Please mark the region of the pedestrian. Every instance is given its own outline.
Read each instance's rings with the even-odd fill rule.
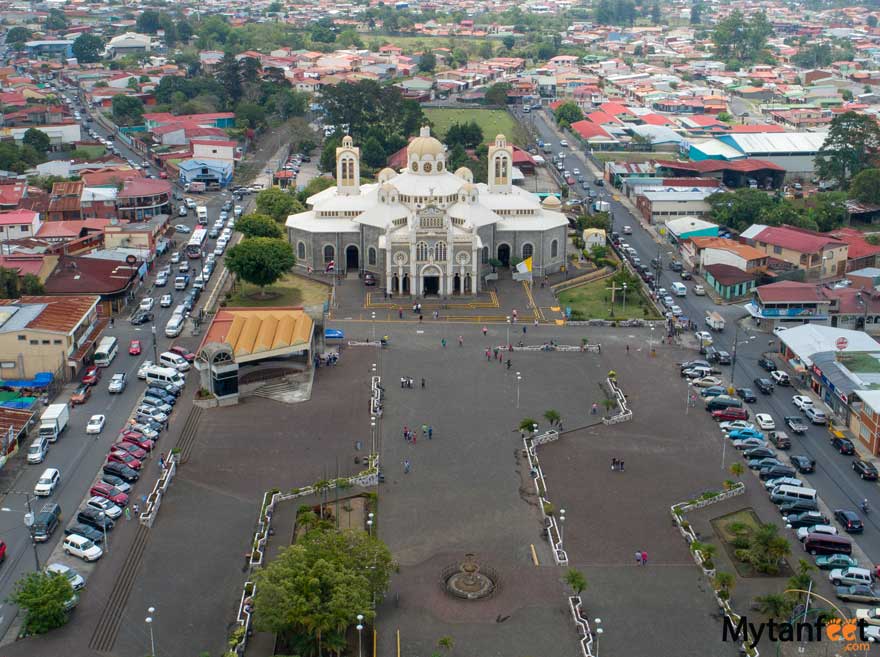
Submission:
[[[428,430],[428,426],[425,424],[423,424],[422,427],[422,434],[423,436],[427,436]]]
[[[419,314],[419,322],[422,323],[423,319],[423,315],[421,314]]]
[[[409,432],[408,427],[406,424],[403,429],[404,438],[407,439],[408,434]]]
[[[458,342],[460,347],[464,346],[463,345],[463,336],[459,335],[458,338]]]
[[[417,304],[414,303],[412,307],[413,314],[417,312]]]
[[[635,558],[637,566],[641,566],[642,564],[642,556],[643,552],[636,549],[635,554]]]
[[[537,318],[536,318],[533,323],[536,328],[539,324],[539,322]]]
[[[647,566],[648,560],[648,555],[646,551],[642,551],[641,554],[641,558],[643,565]]]
[[[424,389],[426,388],[426,381],[424,377],[422,377],[421,380],[421,388]]]
[[[611,469],[613,471],[615,471],[617,466],[617,460],[616,458],[612,458]]]
[[[411,390],[414,386],[414,383],[412,378],[408,378],[408,386]]]
[[[624,462],[623,460],[619,460],[618,462],[620,471],[624,471]]]
[[[446,339],[444,338],[441,339],[441,344],[444,349],[445,349],[446,345]]]
[[[115,323],[115,320],[112,316],[109,321],[110,327],[113,328]]]
[[[486,353],[487,361],[488,363],[491,359],[491,352],[489,348],[487,348],[485,353]]]
[[[510,359],[509,358],[506,362],[507,371],[508,370],[510,370],[512,365],[512,363]]]
[[[483,326],[482,328],[482,332],[485,337],[486,335],[488,330],[486,326]]]
[[[630,350],[630,348],[628,344],[626,346],[626,351],[627,355],[629,354]]]
[[[165,464],[164,459],[160,456],[158,463],[159,463],[160,469],[164,470],[165,468]]]
[[[406,380],[405,377],[401,377],[400,380],[402,390],[404,387],[405,389],[406,384]]]
[[[523,334],[526,334],[527,332],[527,326],[523,324],[522,329]]]
[[[431,440],[432,440],[433,431],[433,427],[432,426],[428,426],[428,439]]]
[[[439,318],[439,311],[434,310],[432,314],[433,314],[433,318],[434,320],[438,320]]]
[[[591,409],[591,413],[592,415],[596,415],[598,411],[598,407],[597,403],[593,403]]]
[[[125,519],[128,521],[131,519],[131,513],[130,509],[126,506],[124,510]]]
[[[403,317],[403,313],[402,309],[399,309],[398,312],[399,318],[401,321]]]
[[[134,504],[132,508],[132,512],[136,517],[139,513],[139,506],[136,504]]]
[[[411,468],[411,464],[409,460],[410,459],[405,459],[403,463],[404,469],[404,473],[407,474],[410,472]]]

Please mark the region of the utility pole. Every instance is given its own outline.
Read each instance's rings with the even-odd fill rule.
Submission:
[[[34,531],[35,516],[32,510],[30,492],[26,493],[25,492],[28,511],[25,517],[25,525],[27,526],[31,539],[35,561],[36,572],[40,572],[40,564],[36,541],[35,542]]]

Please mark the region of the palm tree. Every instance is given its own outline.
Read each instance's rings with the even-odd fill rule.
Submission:
[[[734,476],[740,481],[744,471],[744,466],[738,462],[734,462],[729,468],[730,473]]]
[[[447,652],[451,652],[454,645],[454,642],[451,636],[442,636],[438,641],[438,647],[442,648]]]
[[[538,423],[532,418],[526,417],[519,424],[518,428],[521,433],[532,433],[535,429]]]
[[[558,423],[561,419],[560,414],[556,410],[550,409],[545,411],[543,416],[547,420],[551,427]]]
[[[813,581],[810,572],[816,569],[814,565],[803,559],[799,559],[798,564],[797,573],[788,579],[788,588],[804,591],[809,590]],[[806,596],[803,592],[794,594],[795,599],[800,600]]]
[[[763,596],[756,597],[755,601],[760,612],[769,618],[779,620],[788,619],[792,608],[792,601],[784,595],[771,593]]]
[[[729,593],[732,588],[734,588],[736,580],[733,574],[726,572],[717,572],[714,579],[714,584],[720,591],[726,593],[725,597],[729,597]]]
[[[583,574],[579,570],[572,568],[568,568],[564,577],[566,583],[571,589],[575,595],[579,595],[587,586],[587,581]]]
[[[616,405],[616,400],[609,398],[605,398],[603,401],[603,405],[606,411],[606,412],[610,412]]]

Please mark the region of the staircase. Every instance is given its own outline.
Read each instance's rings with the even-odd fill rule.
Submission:
[[[288,381],[284,380],[263,385],[249,393],[250,396],[257,396],[283,403],[292,404],[306,401],[310,398],[311,388],[311,381]]]

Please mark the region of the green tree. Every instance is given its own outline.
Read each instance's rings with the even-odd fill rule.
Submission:
[[[765,14],[760,12],[747,16],[737,9],[716,23],[712,38],[714,42],[716,55],[726,62],[739,62],[750,63],[758,60],[766,47],[766,43],[773,30]]]
[[[101,53],[104,47],[104,41],[99,36],[87,33],[83,33],[76,39],[72,45],[72,50],[74,55],[79,63],[94,63],[100,61],[101,57]]]
[[[519,424],[518,429],[521,433],[532,433],[538,425],[537,421],[529,417],[525,417],[527,418],[523,418]]]
[[[780,621],[788,619],[790,615],[794,605],[791,599],[782,594],[767,594],[767,595],[756,597],[755,602],[759,612],[770,618]]]
[[[290,245],[286,240],[263,237],[255,237],[242,241],[231,249],[226,256],[226,264],[229,270],[245,281],[261,288],[260,296],[265,296],[265,287],[276,282],[295,265],[295,259]]]
[[[365,141],[362,148],[361,156],[364,163],[371,167],[376,168],[383,167],[386,162],[386,154],[380,141],[374,136],[370,135]]]
[[[310,180],[302,190],[297,193],[297,198],[303,206],[308,198],[336,184],[333,178],[322,176],[318,176]]]
[[[50,574],[43,572],[31,572],[17,582],[10,600],[26,612],[25,627],[28,633],[42,634],[66,624],[68,619],[67,603],[73,598],[74,592],[68,579],[59,574]]]
[[[654,25],[659,25],[661,22],[661,12],[659,4],[655,2],[651,8],[651,20]]]
[[[714,579],[714,584],[719,590],[725,594],[724,598],[729,597],[729,594],[735,585],[736,581],[734,575],[728,572],[717,572]]]
[[[488,104],[499,106],[503,106],[507,104],[508,94],[511,86],[507,83],[495,83],[488,88],[485,93],[485,99]]]
[[[738,462],[734,462],[729,468],[729,472],[738,479],[740,480],[745,470],[742,464]]]
[[[176,25],[177,35],[180,41],[187,43],[192,37],[194,33],[192,26],[185,20],[179,20]]]
[[[878,20],[877,16],[873,14],[869,14],[867,17],[866,22],[868,26],[872,28],[876,28],[878,24]]]
[[[127,82],[126,86],[130,89],[136,92],[140,90],[140,86],[137,78],[133,77],[130,77]]]
[[[235,225],[235,229],[243,234],[245,238],[262,237],[278,239],[284,237],[284,232],[282,228],[274,218],[270,216],[256,213],[252,213],[243,216]]]
[[[54,8],[50,10],[45,23],[45,27],[49,30],[56,31],[65,30],[68,26],[68,21],[66,16],[63,11]]]
[[[849,191],[851,197],[861,202],[871,204],[880,204],[880,168],[872,168],[861,170],[853,179]]]
[[[230,51],[227,51],[219,64],[218,78],[229,102],[233,105],[237,104],[242,95],[242,86],[238,62]]]
[[[822,192],[813,195],[810,199],[813,205],[807,210],[807,216],[811,222],[815,224],[819,231],[826,232],[833,230],[841,226],[846,222],[847,214],[846,206],[847,194],[843,192]]]
[[[587,587],[587,582],[585,577],[582,572],[574,568],[568,568],[564,577],[566,583],[572,591],[574,595],[579,596]]]
[[[578,105],[570,100],[559,105],[554,112],[557,123],[563,128],[567,127],[576,122],[583,120],[584,116],[582,111]]]
[[[144,10],[138,17],[136,23],[137,31],[141,33],[154,34],[161,28],[161,17],[158,11],[150,10]]]
[[[11,28],[10,28],[6,35],[6,42],[12,45],[21,46],[27,41],[31,39],[32,31],[27,28],[20,26],[16,26]]]
[[[693,25],[700,24],[702,19],[703,3],[701,0],[696,0],[691,4],[690,15],[690,23]]]
[[[710,195],[706,200],[710,207],[710,218],[717,224],[727,226],[737,231],[744,230],[754,223],[758,222],[765,212],[775,205],[775,201],[763,191],[744,188],[729,192],[721,192]]]
[[[30,128],[24,132],[22,140],[23,145],[31,146],[40,153],[45,153],[51,148],[51,141],[48,135],[44,132],[35,128]]]
[[[846,189],[852,178],[864,170],[878,165],[878,153],[880,153],[880,129],[874,117],[849,111],[833,117],[826,139],[815,158],[815,165],[818,176],[825,180],[836,180],[840,187]]]
[[[417,133],[419,127],[425,123],[425,118],[419,103],[404,98],[399,89],[381,85],[371,80],[364,80],[353,83],[345,82],[322,90],[321,103],[324,109],[326,123],[334,127],[338,135],[349,134],[356,142],[365,140],[369,134],[379,139],[386,153],[394,152],[406,144],[406,138]],[[323,168],[330,171],[335,167]]]
[[[41,295],[45,294],[45,288],[39,277],[34,274],[28,273],[23,276],[20,283],[21,289],[21,293],[24,295]]]
[[[258,192],[256,199],[257,213],[273,218],[276,222],[284,222],[290,214],[301,212],[305,209],[293,194],[274,187]]]
[[[450,126],[444,138],[444,143],[451,147],[459,145],[464,149],[475,148],[483,142],[484,135],[482,129],[474,120],[468,123],[455,123]]]
[[[515,37],[511,35],[506,35],[502,37],[502,43],[505,49],[509,51],[512,50],[515,44]]]
[[[560,414],[555,409],[549,409],[544,412],[544,417],[548,422],[551,427],[555,425],[560,422],[561,418]]]
[[[16,270],[0,267],[0,298],[7,299],[15,299],[21,296],[19,287],[20,283],[19,277]]]
[[[131,125],[140,125],[143,121],[144,106],[142,101],[134,96],[120,95],[115,95],[112,101],[112,115],[115,123],[126,126]]]
[[[266,122],[266,111],[261,105],[250,102],[243,101],[238,103],[235,109],[236,123],[236,127],[256,129],[264,126]]]
[[[309,100],[307,94],[287,89],[282,89],[274,96],[275,100],[275,110],[282,119],[287,119],[294,116],[303,116],[307,109]]]
[[[493,44],[490,40],[485,40],[480,46],[478,51],[481,58],[485,59],[489,59],[493,57],[494,53],[494,49]]]
[[[420,70],[428,73],[433,72],[436,68],[437,61],[434,53],[430,51],[427,51],[421,55],[419,62],[419,68]]]

